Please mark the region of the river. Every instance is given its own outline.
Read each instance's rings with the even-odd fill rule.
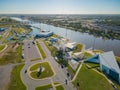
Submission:
[[[85,33],[77,32],[72,30],[59,27],[57,27],[50,25],[40,23],[36,23],[31,25],[41,28],[43,30],[47,30],[52,31],[56,34],[66,38],[66,36],[69,40],[70,38],[70,41],[75,42],[82,43],[86,45],[86,49],[91,48],[100,49],[104,51],[114,51],[115,55],[120,56],[120,40],[109,40],[111,39],[107,40],[109,39],[106,40],[101,37],[96,37],[92,35],[87,34],[89,33]],[[36,30],[35,27],[34,29]],[[67,36],[66,34],[67,32]]]
[[[89,33],[85,33],[77,32],[72,30],[59,27],[56,27],[54,26],[41,23],[35,23],[30,25],[35,26],[41,28],[43,30],[47,30],[52,31],[56,34],[69,39],[71,42],[76,42],[85,44],[86,48],[86,49],[91,48],[100,49],[104,51],[114,51],[114,54],[118,56],[120,56],[120,40],[113,40],[108,39],[106,40],[101,38],[103,37],[96,37],[92,35],[87,34]],[[36,35],[39,31],[38,30],[40,29],[34,28],[32,26],[33,31],[32,32],[35,37],[35,33]],[[66,34],[67,32],[67,36]]]

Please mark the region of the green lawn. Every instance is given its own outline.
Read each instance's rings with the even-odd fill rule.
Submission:
[[[37,40],[36,42],[38,47],[41,54],[44,60],[46,57],[46,55],[41,46],[39,42]]]
[[[115,57],[119,64],[120,64],[120,57],[116,56]]]
[[[75,70],[73,70],[71,66],[68,64],[68,71],[72,74],[74,75],[75,74]]]
[[[18,63],[22,62],[22,56],[21,58],[22,54],[22,45],[21,45],[17,47],[15,51],[11,50],[8,52],[6,53],[8,54],[6,54],[0,58],[0,65],[4,65],[10,63]]]
[[[30,67],[30,71],[33,71],[33,72],[30,73],[31,77],[35,78],[36,79],[40,79],[53,76],[54,74],[51,68],[51,67],[48,62],[42,62],[44,63],[40,63],[33,65],[34,66]],[[44,71],[39,75],[41,76],[37,77],[37,71],[35,71],[33,70],[38,70],[38,69],[41,65],[44,69]]]
[[[104,77],[93,70],[92,69],[88,69],[85,65],[84,63],[76,78],[74,82],[73,83],[76,87],[80,89],[81,90],[114,90],[110,84],[109,82],[108,84],[108,82]],[[79,84],[79,86],[77,87],[77,81]]]
[[[74,49],[73,53],[80,52],[81,52],[83,48],[83,44],[77,44],[75,50]]]
[[[35,88],[35,90],[48,90],[53,87],[52,86],[51,84],[50,84],[42,86],[40,86]]]
[[[18,65],[13,68],[11,75],[11,80],[9,86],[8,85],[8,90],[26,90],[26,87],[23,83],[20,76],[20,72],[24,65],[23,63],[22,65]]]
[[[2,36],[0,36],[0,41],[2,38]]]
[[[16,61],[18,62],[22,62],[22,45],[19,45],[16,49],[16,55],[17,53]]]
[[[3,44],[1,45],[0,46],[0,51],[2,51],[5,47],[5,45]]]
[[[41,58],[33,58],[35,59],[31,59],[31,61],[41,60]]]
[[[64,90],[63,86],[61,85],[57,86],[56,85],[56,90]]]
[[[95,50],[92,51],[97,54],[98,53],[103,53],[105,51],[95,49]]]

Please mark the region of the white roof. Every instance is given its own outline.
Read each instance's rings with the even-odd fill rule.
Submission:
[[[73,54],[76,56],[78,56],[82,54],[84,52],[78,52]]]
[[[66,47],[71,49],[75,47],[76,42],[72,42],[74,43],[69,43],[65,44],[65,48]]]
[[[99,55],[100,63],[101,64],[105,66],[106,66],[112,70],[113,70],[120,74],[120,69],[115,58],[113,51],[110,51]]]

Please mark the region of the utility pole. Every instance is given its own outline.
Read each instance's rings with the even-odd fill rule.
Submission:
[[[96,38],[94,36],[93,48],[94,51],[95,43]]]

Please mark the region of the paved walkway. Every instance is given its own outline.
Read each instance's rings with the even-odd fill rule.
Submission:
[[[75,89],[70,81],[68,84],[69,85],[65,85],[66,74],[63,70],[58,64],[55,60],[51,55],[51,54],[48,49],[45,45],[43,41],[39,40],[40,43],[43,49],[47,56],[48,57],[44,60],[35,61],[31,62],[30,61],[28,57],[26,57],[25,64],[25,65],[21,72],[21,76],[23,83],[27,86],[27,90],[34,90],[35,88],[35,87],[44,85],[48,84],[52,84],[54,82],[57,82],[63,84],[63,85],[65,89],[66,90],[76,90],[76,87]],[[56,75],[50,78],[39,80],[34,80],[29,77],[28,74],[26,74],[24,73],[25,69],[26,69],[30,68],[28,67],[35,63],[44,62],[44,61],[48,62],[51,66],[51,67],[53,70],[55,74]],[[52,81],[52,83],[50,82]]]
[[[0,66],[0,90],[6,90],[7,87],[9,82],[10,82],[10,77],[12,69],[14,65],[12,64],[7,64],[9,65]]]

